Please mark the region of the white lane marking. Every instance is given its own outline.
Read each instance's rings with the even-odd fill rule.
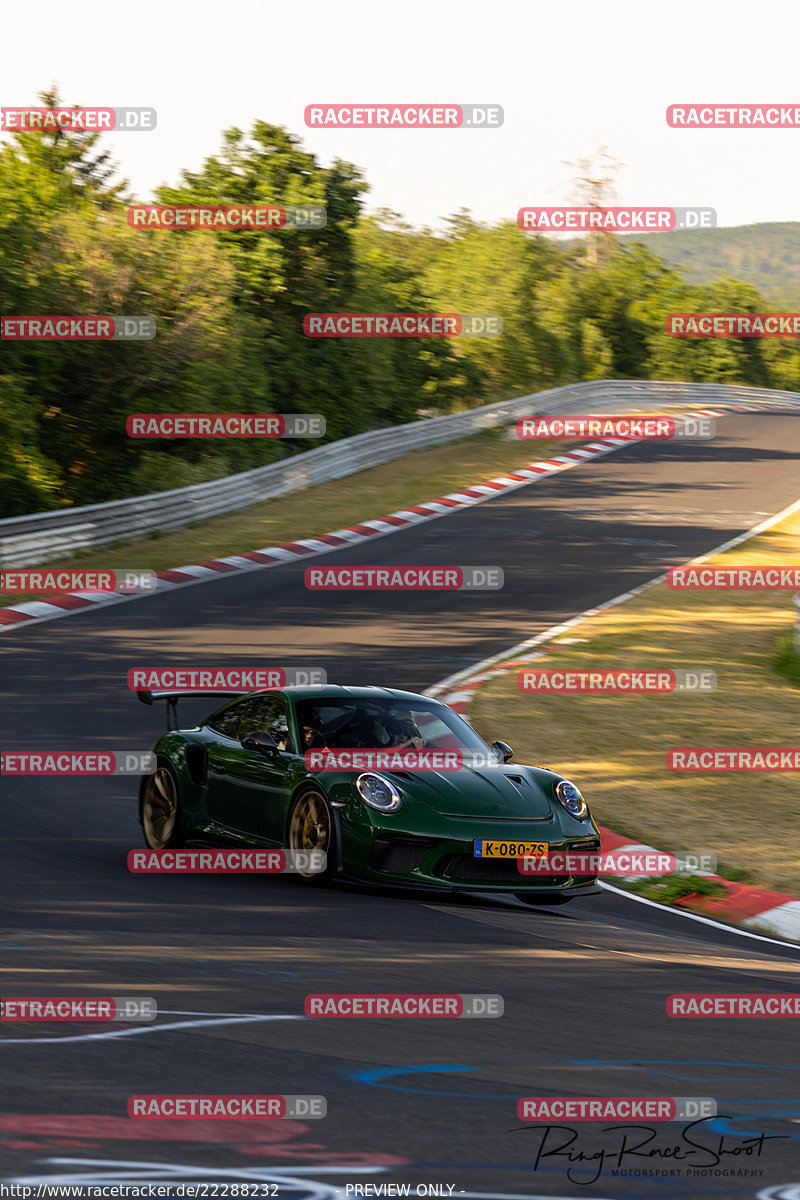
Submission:
[[[780,939],[753,933],[736,926],[730,926],[705,916],[659,903],[607,883],[601,880],[598,886],[615,894],[645,905],[657,908],[663,912],[670,912],[677,916],[716,928],[720,931],[790,949],[800,950],[798,946]]]
[[[257,1018],[262,1018],[265,1014],[253,1014],[231,1013],[185,1010],[168,1010],[159,1008],[159,1015],[193,1016],[204,1017],[239,1017],[244,1018],[248,1017]]]
[[[579,623],[629,599],[647,589],[665,581],[666,577],[664,573],[640,585],[543,632],[491,657],[481,660],[433,685],[425,690],[424,694],[433,697],[472,680],[477,674],[510,659],[515,659],[525,652],[553,639],[575,627]],[[703,555],[680,565],[684,567],[702,563],[711,557],[760,534],[800,509],[800,500],[797,500],[778,513],[767,518],[752,528],[709,551]]]
[[[478,676],[509,659],[513,661],[526,651],[550,641],[587,619],[604,610],[619,604],[666,579],[665,573],[641,585],[540,634],[518,644],[510,649],[480,661],[429,687],[423,694],[433,697],[440,696],[459,685],[463,688],[478,682]],[[700,915],[657,903],[601,881],[600,886],[626,898],[671,912],[677,916],[711,926],[736,936],[762,941],[786,948],[799,948],[783,940],[753,933],[738,926],[729,926]],[[799,499],[779,512],[701,556],[681,565],[688,566],[702,563],[717,554],[752,539],[800,509]],[[474,696],[474,687],[468,689],[466,699],[471,702]],[[758,920],[759,913],[749,920]]]
[[[0,1038],[0,1046],[13,1044],[47,1046],[59,1044],[109,1040],[140,1035],[164,1032],[180,1029],[221,1026],[253,1022],[306,1020],[307,1018],[298,1014],[272,1014],[225,1017],[221,1019],[185,1021],[159,1025],[156,1024],[125,1029],[58,1037],[18,1038]]]

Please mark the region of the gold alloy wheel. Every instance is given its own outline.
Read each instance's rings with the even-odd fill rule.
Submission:
[[[332,821],[329,806],[323,795],[318,790],[309,790],[299,797],[292,809],[289,825],[289,849],[293,851],[303,851],[320,850],[330,855],[332,843]],[[297,872],[303,878],[317,878],[321,873],[307,870]],[[327,869],[323,874],[328,875]]]
[[[168,847],[175,833],[178,807],[176,781],[171,771],[165,767],[159,766],[147,782],[142,803],[142,822],[146,844],[153,849],[163,849]]]

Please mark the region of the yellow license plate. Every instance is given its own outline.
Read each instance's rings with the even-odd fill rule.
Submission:
[[[482,857],[512,859],[526,857],[542,857],[547,855],[549,851],[549,843],[476,840],[474,844],[474,857]]]

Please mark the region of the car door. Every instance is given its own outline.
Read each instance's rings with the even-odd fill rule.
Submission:
[[[266,840],[276,844],[283,844],[287,791],[286,772],[292,760],[288,729],[288,715],[286,701],[279,693],[254,697],[241,703],[234,738],[232,721],[228,723],[228,733],[218,731],[208,753],[208,812],[213,820],[229,829],[232,833]],[[248,732],[263,730],[272,734],[279,750],[274,758],[242,746],[241,740]]]

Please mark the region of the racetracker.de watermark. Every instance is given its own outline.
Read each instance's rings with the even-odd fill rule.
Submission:
[[[342,337],[363,338],[478,337],[499,336],[503,329],[502,317],[496,313],[435,313],[383,312],[361,313],[330,312],[307,314],[303,320],[303,329],[306,336],[324,338]]]
[[[365,104],[349,103],[339,104],[323,103],[307,105],[304,113],[305,125],[310,128],[377,129],[403,128],[422,129],[499,128],[503,125],[504,113],[502,106],[495,104],[475,104],[377,103]]]
[[[304,574],[305,587],[310,590],[405,591],[445,590],[450,591],[484,591],[502,589],[504,582],[504,571],[498,566],[413,566],[397,567],[363,566],[365,567],[307,568]]]
[[[739,566],[695,566],[689,565],[669,568],[666,574],[667,586],[677,590],[715,590],[726,591],[757,590],[800,590],[800,566],[780,567],[765,565]]]
[[[709,1097],[618,1097],[544,1096],[540,1097],[521,1097],[517,1104],[517,1117],[524,1121],[576,1120],[583,1122],[614,1120],[638,1120],[671,1121],[699,1119],[717,1116],[717,1101]]]
[[[518,210],[517,223],[520,229],[552,232],[601,230],[619,232],[642,230],[664,231],[677,229],[714,228],[717,223],[716,210],[708,207],[523,207]]]
[[[605,875],[646,878],[676,874],[701,873],[714,874],[717,866],[716,855],[707,851],[669,853],[645,847],[640,849],[628,847],[609,851],[548,850],[540,855],[526,855],[517,859],[519,873],[525,875]]]
[[[503,1016],[504,998],[497,994],[316,994],[306,996],[304,1003],[305,1016],[313,1018],[451,1018],[474,1017],[495,1018]]]
[[[126,431],[129,437],[150,439],[229,438],[322,438],[326,431],[326,418],[319,414],[155,414],[133,414],[126,419]]]
[[[130,850],[127,856],[127,869],[132,874],[263,874],[320,873],[327,869],[327,856],[323,850],[296,851],[290,850],[259,850],[220,849],[216,850]]]
[[[800,128],[800,105],[767,103],[685,103],[668,105],[666,112],[667,125],[674,128]]]
[[[326,671],[321,668],[146,668],[136,667],[127,671],[127,688],[137,691],[196,691],[230,693],[279,689],[291,686],[324,686],[327,681]]]
[[[3,997],[0,1001],[0,1021],[131,1021],[151,1022],[157,1018],[157,1004],[153,997],[100,997],[96,996],[60,997],[36,996],[32,997]]]
[[[125,594],[139,594],[154,591],[158,585],[157,574],[152,571],[137,569],[122,571],[92,570],[13,570],[0,571],[0,592],[10,594],[49,594],[67,592],[95,592]]]
[[[285,228],[323,229],[327,222],[327,208],[316,205],[307,206],[255,204],[251,205],[130,205],[127,210],[127,221],[130,228],[146,230],[158,229],[243,230],[269,230]]]
[[[658,440],[709,439],[715,436],[715,421],[706,417],[662,416],[640,417],[579,416],[557,417],[535,415],[518,419],[516,426],[516,436],[523,440],[574,440],[603,437],[613,437],[625,440]]]
[[[242,1094],[176,1095],[150,1095],[131,1096],[127,1103],[127,1114],[130,1118],[147,1119],[272,1119],[321,1119],[327,1115],[327,1099],[322,1095],[250,1095]]]
[[[0,775],[29,776],[60,776],[150,775],[156,770],[156,755],[151,751],[136,752],[128,751],[50,751],[6,751],[0,752]]]
[[[736,772],[800,772],[800,748],[774,747],[736,747],[732,748],[682,747],[670,749],[667,753],[666,759],[668,770],[675,772],[702,772],[713,773]]]
[[[666,1005],[667,1015],[673,1018],[753,1018],[758,1017],[779,1018],[800,1017],[800,994],[761,993],[743,994],[673,994],[667,997]]]
[[[496,769],[501,765],[497,757],[490,751],[484,753],[470,750],[435,748],[413,748],[361,747],[325,748],[305,750],[304,761],[307,770],[317,772],[383,771],[442,772],[456,772],[465,768],[478,769]]]
[[[53,341],[107,341],[111,340],[140,341],[153,340],[156,336],[156,319],[148,316],[109,316],[105,315],[59,316],[44,314],[45,315],[0,316],[0,339],[26,341],[34,340]]]
[[[645,694],[682,692],[695,693],[715,691],[717,686],[716,672],[705,669],[637,669],[625,668],[585,670],[546,668],[520,670],[516,678],[519,691],[571,694],[641,693]]]
[[[150,131],[155,129],[157,124],[156,110],[151,107],[87,107],[81,108],[28,106],[0,108],[0,130],[18,132],[71,130],[76,131],[108,131],[115,130],[138,131]]]
[[[665,319],[665,330],[668,336],[694,338],[731,338],[800,337],[800,312],[730,313],[714,312],[669,313]]]

